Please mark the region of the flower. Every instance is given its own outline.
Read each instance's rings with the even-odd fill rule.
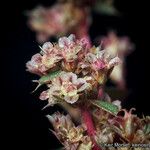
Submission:
[[[58,44],[61,49],[62,47],[62,55],[66,62],[71,62],[78,58],[78,55],[77,55],[79,52],[80,51],[85,47],[84,43],[79,40],[78,40],[74,37],[76,36],[72,34],[68,37],[65,37],[59,38]]]
[[[114,137],[114,133],[110,127],[105,127],[107,126],[103,127],[104,128],[100,130],[102,131],[98,131],[95,137],[95,138],[98,144],[99,142],[99,144],[106,143],[113,143]]]
[[[83,58],[88,48],[88,44],[86,40],[86,39],[83,38],[79,40],[77,40],[74,34],[71,34],[71,35],[67,37],[63,37],[59,38],[58,45],[60,47],[62,56],[63,58],[62,65],[63,69],[69,72],[74,72],[76,70],[78,62],[82,61]]]
[[[26,64],[27,70],[28,71],[35,74],[41,75],[45,75],[49,69],[50,69],[56,66],[56,63],[60,61],[62,58],[61,54],[58,47],[49,42],[47,42],[40,48],[42,49],[41,53],[42,54],[38,53],[33,56],[32,57],[30,62],[29,60]]]
[[[38,53],[34,55],[33,55],[31,59],[31,61],[29,61],[26,63],[27,71],[28,71],[35,74],[40,75],[44,75],[47,69],[42,63],[42,56]]]
[[[120,62],[120,61],[119,57],[115,56],[117,57],[112,58],[106,50],[102,50],[100,52],[100,49],[99,48],[95,48],[99,50],[99,51],[96,52],[96,54],[90,53],[87,54],[86,59],[90,64],[92,69],[96,71],[104,69],[108,69],[106,70],[110,69],[115,66],[119,64]]]
[[[51,101],[56,101],[56,97],[62,99],[63,99],[67,102],[71,104],[75,103],[79,98],[80,94],[80,93],[89,88],[89,83],[87,83],[85,79],[81,78],[77,78],[77,75],[71,72],[69,73],[64,73],[62,74],[58,77],[53,80],[51,86],[50,84],[50,88],[46,91],[44,91],[41,95],[42,99],[50,99],[48,100]],[[44,98],[42,97],[43,93],[46,93],[44,97]]]
[[[134,136],[138,133],[138,129],[142,128],[141,127],[141,122],[139,118],[135,115],[132,114],[132,111],[136,109],[132,108],[128,113],[127,110],[123,109],[121,110],[125,112],[124,116],[118,116],[114,118],[109,120],[111,124],[115,126],[120,133],[119,134],[123,137],[129,141],[135,141],[136,136]],[[135,142],[139,142],[141,141],[137,141]]]
[[[85,136],[84,137],[84,132],[86,131],[85,127],[81,125],[79,126],[75,126],[73,122],[71,121],[71,117],[68,115],[64,116],[58,112],[52,115],[49,115],[47,116],[49,120],[52,124],[54,128],[55,132],[54,130],[53,132],[60,141],[65,147],[65,149],[70,150],[72,148],[74,148],[74,150],[77,150],[79,146],[80,147],[85,147],[86,142],[88,145],[86,146],[90,147],[92,144],[89,137]],[[81,150],[81,149],[82,148],[78,149]],[[90,150],[92,149],[87,149]]]
[[[47,8],[40,6],[29,12],[28,13],[29,18],[28,23],[31,29],[37,32],[37,38],[39,42],[41,42],[46,41],[49,37],[54,36],[58,37],[71,33],[75,33],[78,38],[87,37],[87,40],[90,41],[88,34],[89,24],[90,24],[88,12],[86,8],[80,7],[71,2],[66,2],[62,3],[59,3]]]
[[[56,132],[60,132],[60,130],[64,128],[66,131],[69,131],[74,125],[72,121],[71,122],[71,117],[68,115],[65,116],[58,112],[54,113],[53,115],[49,115],[47,116],[49,120],[52,124],[54,128],[54,129]]]
[[[119,37],[113,32],[109,32],[107,37],[104,37],[100,39],[100,40],[102,44],[102,48],[104,49],[113,56],[118,55],[119,57],[122,61],[122,63],[115,67],[110,77],[114,83],[115,83],[121,88],[125,88],[124,73],[124,69],[125,57],[129,54],[134,50],[134,45],[133,45],[128,37]]]
[[[42,57],[42,61],[43,65],[44,65],[49,69],[55,66],[57,62],[59,62],[62,58],[61,53],[58,47],[56,46],[58,45],[52,45],[52,43],[48,42],[46,42],[42,47],[43,56]]]
[[[58,93],[57,94],[57,90],[56,86],[48,86],[50,87],[50,91],[49,89],[45,91],[44,91],[41,93],[39,98],[42,100],[47,100],[48,98],[48,106],[52,106],[60,101],[58,101],[58,99],[53,95],[57,95]]]
[[[108,33],[107,37],[104,37],[100,39],[100,43],[102,43],[102,48],[106,49],[107,50],[112,54],[110,55],[114,55],[118,54],[120,58],[122,55],[123,57],[130,53],[133,50],[134,46],[131,42],[129,38],[124,36],[125,37],[118,37],[115,32],[112,31]]]
[[[88,68],[89,66],[92,70],[91,73],[92,75],[99,84],[104,84],[106,81],[108,77],[113,69],[113,67],[117,65],[121,62],[118,56],[114,57],[113,57],[110,55],[109,54],[106,50],[100,50],[100,48],[99,47],[95,48],[92,48],[91,51],[93,52],[89,52],[86,56],[85,60]]]

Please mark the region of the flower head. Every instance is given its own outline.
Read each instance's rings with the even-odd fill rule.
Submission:
[[[48,70],[56,66],[56,63],[60,61],[62,58],[61,54],[59,50],[60,49],[56,47],[56,46],[49,42],[47,42],[40,48],[42,49],[41,54],[39,53],[35,54],[31,59],[31,61],[28,61],[26,65],[27,69],[27,71],[28,71],[35,74],[41,75],[45,75]]]
[[[79,40],[78,41],[72,33],[69,37],[63,37],[59,39],[58,44],[61,49],[62,47],[62,55],[66,62],[71,62],[78,58],[78,54],[85,46],[85,44]]]
[[[120,63],[120,59],[117,57],[112,58],[112,56],[105,50],[101,50],[103,51],[97,51],[97,52],[96,54],[90,53],[87,54],[87,60],[90,64],[92,69],[96,71],[104,69],[108,69],[106,70],[110,69],[116,65],[118,65]]]
[[[64,99],[67,102],[71,104],[75,103],[79,98],[80,94],[81,93],[85,90],[89,88],[89,83],[87,83],[85,79],[81,78],[77,78],[77,75],[73,73],[69,72],[71,73],[64,73],[62,74],[58,77],[53,80],[51,85],[49,89],[45,92],[47,93],[45,97],[44,98],[44,99],[48,99],[49,98],[51,102],[52,98],[54,101],[56,96],[60,98],[60,99]],[[54,100],[53,98],[54,96]]]
[[[98,47],[90,50],[92,51],[88,53],[87,54],[85,59],[87,66],[85,67],[90,67],[91,71],[91,73],[96,80],[100,84],[104,84],[110,74],[113,69],[113,67],[117,65],[121,62],[119,58],[116,56],[117,57],[113,57],[105,50],[100,50],[100,48]]]
[[[42,61],[43,65],[44,65],[49,69],[55,66],[57,62],[59,62],[62,58],[61,53],[58,47],[56,46],[58,45],[52,45],[52,43],[48,42],[47,42],[43,45],[42,50],[43,55],[42,57]]]
[[[122,63],[117,66],[114,68],[112,73],[110,77],[114,83],[115,83],[121,88],[125,88],[124,69],[125,70],[124,64],[125,62],[125,57],[129,54],[134,50],[134,43],[133,45],[128,37],[119,37],[113,32],[109,32],[107,37],[105,37],[100,40],[102,44],[102,48],[103,48],[109,53],[113,56],[118,55],[120,59],[121,57]]]
[[[54,128],[55,131],[53,132],[60,141],[65,147],[68,150],[70,150],[71,147],[75,149],[77,149],[77,147],[85,147],[86,142],[88,145],[86,146],[90,147],[92,144],[92,143],[89,137],[83,135],[86,130],[84,126],[75,126],[73,122],[71,121],[71,117],[68,115],[65,116],[59,113],[56,113],[50,116],[50,115],[47,116],[49,120],[52,124]],[[78,149],[81,150],[81,149],[82,148]],[[88,150],[90,150],[89,148]]]
[[[49,37],[54,36],[59,37],[70,33],[74,33],[80,38],[87,36],[87,40],[88,38],[88,33],[89,23],[89,18],[88,11],[84,8],[82,8],[82,9],[73,3],[71,2],[66,2],[62,3],[59,3],[52,6],[48,8],[43,8],[45,7],[40,6],[29,12],[28,11],[29,20],[28,22],[31,29],[37,32],[37,38],[39,42],[45,42]]]
[[[26,63],[27,71],[31,72],[32,73],[40,75],[44,75],[47,69],[42,63],[42,57],[39,53],[34,55],[33,55],[31,59],[31,61],[29,61]]]

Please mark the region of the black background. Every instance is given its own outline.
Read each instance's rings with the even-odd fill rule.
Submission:
[[[50,132],[49,129],[50,125],[45,117],[45,114],[54,112],[58,107],[48,109],[45,113],[40,110],[46,103],[38,100],[39,92],[33,94],[29,93],[34,89],[35,85],[30,81],[35,78],[35,76],[25,71],[25,64],[31,57],[31,56],[39,51],[38,44],[35,38],[35,34],[26,26],[26,18],[23,13],[26,10],[33,9],[36,5],[41,4],[48,6],[52,4],[52,1],[39,1],[32,0],[28,1],[17,1],[1,3],[0,7],[1,9],[1,37],[3,42],[0,46],[1,58],[1,86],[2,92],[0,100],[0,111],[1,119],[0,124],[3,126],[0,128],[2,135],[2,140],[1,140],[4,150],[9,148],[33,150],[39,149],[44,150],[55,150],[60,144]],[[149,48],[149,44],[146,40],[148,36],[147,26],[148,18],[146,13],[144,12],[145,8],[141,1],[139,6],[136,1],[126,0],[116,0],[116,6],[123,15],[120,17],[110,17],[92,13],[93,17],[93,23],[90,29],[90,35],[93,40],[98,35],[106,34],[108,29],[116,29],[120,35],[128,35],[135,44],[137,49],[129,56],[127,58],[127,86],[130,91],[123,105],[127,108],[136,107],[138,115],[144,114],[146,115],[150,114],[148,92],[148,75],[149,64],[147,59]]]

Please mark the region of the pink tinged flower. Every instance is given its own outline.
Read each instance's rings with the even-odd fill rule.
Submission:
[[[42,63],[42,56],[38,53],[34,55],[33,55],[31,59],[31,61],[29,61],[26,63],[27,71],[28,71],[35,74],[40,75],[44,75],[46,70],[48,70],[46,68]]]
[[[47,115],[47,116],[49,120],[52,124],[56,132],[60,132],[61,128],[62,127],[68,131],[74,126],[73,122],[71,121],[71,117],[68,115],[65,116],[61,114],[58,112],[56,113],[55,113],[52,115]]]
[[[135,131],[137,127],[137,122],[134,120],[136,120],[136,116],[132,114],[132,111],[136,109],[132,108],[128,113],[127,110],[123,109],[121,110],[125,112],[124,116],[118,116],[111,120],[110,119],[110,123],[114,125],[120,129],[121,129],[122,135],[126,138],[131,141],[134,137]]]
[[[75,103],[79,98],[81,92],[88,89],[90,86],[90,84],[86,82],[86,80],[81,78],[77,78],[77,75],[73,73],[66,73],[64,72],[58,77],[53,80],[51,86],[50,84],[50,88],[46,91],[42,92],[42,93],[40,97],[41,100],[45,100],[48,99],[50,105],[52,105],[56,103],[58,103],[63,100],[71,104]]]
[[[48,53],[52,51],[53,49],[53,44],[50,42],[45,42],[41,48],[44,53]]]
[[[121,64],[121,61],[119,57],[118,56],[110,60],[108,65],[110,69],[111,68],[114,66],[118,66],[117,65]]]
[[[102,60],[99,59],[99,60],[94,61],[92,65],[92,66],[95,70],[99,70],[105,68],[106,67],[106,63]]]
[[[71,34],[69,37],[65,37],[59,38],[58,45],[59,43],[59,47],[64,48],[65,47],[69,47],[69,45],[74,44],[75,40],[76,40],[75,35]]]
[[[79,93],[82,92],[88,88],[89,88],[89,84],[87,83],[85,79],[79,78],[77,78],[77,75],[73,73],[65,73],[67,74],[63,74],[62,77],[61,75],[59,80],[61,80],[60,90],[61,94],[64,98],[64,100],[71,104],[76,102],[79,98]]]
[[[59,62],[62,58],[61,54],[59,49],[51,43],[49,42],[45,42],[47,43],[43,44],[42,49],[41,47],[43,55],[42,58],[42,63],[49,69],[55,66],[57,62]]]
[[[53,88],[55,87],[51,87],[51,88],[45,91],[44,91],[41,93],[39,98],[42,100],[47,100],[48,98],[48,106],[52,106],[57,103],[58,103],[58,99],[54,96],[57,95],[56,91],[54,90],[57,90]],[[47,105],[46,106],[47,108]],[[45,108],[45,107],[44,106],[44,108]]]
[[[99,70],[106,69],[110,69],[115,66],[119,64],[121,62],[119,58],[117,57],[112,58],[106,50],[99,51],[101,50],[97,48],[98,49],[93,52],[96,54],[90,53],[88,53],[86,58],[89,62],[92,68],[93,69],[98,71]]]
[[[80,42],[77,40],[76,39],[74,35],[72,34],[68,37],[63,37],[59,39],[58,44],[61,49],[63,58],[64,58],[66,62],[71,62],[78,58],[78,55],[76,54],[80,53],[78,52],[82,50],[82,46]]]
[[[54,128],[55,131],[53,132],[60,141],[65,147],[65,148],[70,149],[68,148],[75,144],[79,145],[79,141],[80,143],[83,137],[83,133],[85,130],[86,129],[82,126],[78,126],[76,127],[72,121],[70,116],[68,115],[65,116],[61,114],[58,112],[52,115],[49,115],[47,116],[49,120],[52,124]]]
[[[134,49],[134,45],[133,45],[128,37],[118,37],[115,32],[111,32],[107,34],[109,35],[108,36],[101,39],[103,48],[107,50],[113,55],[114,55],[118,54],[120,58],[121,57],[125,58],[125,56],[131,52]]]

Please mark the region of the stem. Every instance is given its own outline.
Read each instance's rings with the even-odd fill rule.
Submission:
[[[93,122],[90,112],[86,109],[81,108],[82,115],[83,119],[83,123],[85,124],[87,128],[87,132],[89,136],[90,136],[94,146],[92,150],[101,150],[101,149],[97,144],[94,138],[95,132],[96,132]]]

